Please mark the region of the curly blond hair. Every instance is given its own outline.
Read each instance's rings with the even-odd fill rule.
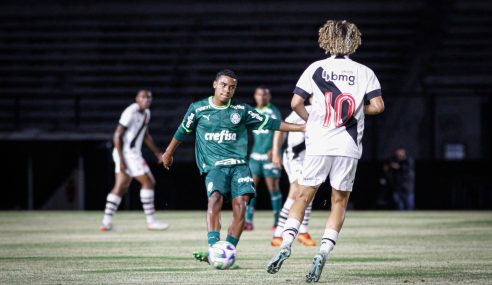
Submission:
[[[361,34],[356,25],[352,23],[346,21],[334,20],[328,20],[319,30],[319,40],[318,38],[319,45],[327,54],[336,55],[348,55],[354,53],[361,44]]]

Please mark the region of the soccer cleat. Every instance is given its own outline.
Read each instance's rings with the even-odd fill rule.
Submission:
[[[249,223],[247,221],[244,225],[244,231],[253,231],[254,227],[253,223]]]
[[[101,224],[99,228],[100,231],[111,231],[113,228],[112,224]]]
[[[291,253],[291,249],[289,247],[285,247],[280,249],[276,255],[271,259],[267,265],[267,272],[271,274],[273,274],[277,273],[280,269],[284,261],[289,258]]]
[[[307,283],[318,282],[320,278],[323,268],[325,264],[326,258],[321,255],[322,254],[318,254],[314,256],[313,261],[311,268],[309,272],[306,276],[306,281]]]
[[[195,259],[201,262],[206,262],[210,265],[208,255],[209,255],[208,250],[205,251],[197,251],[193,252],[193,255]]]
[[[154,222],[147,224],[147,229],[150,230],[155,230],[159,231],[162,230],[166,230],[169,226],[169,224],[162,222],[158,221],[154,221]]]
[[[272,246],[275,247],[280,247],[283,239],[281,238],[283,237],[273,237],[271,243]]]
[[[309,233],[302,233],[297,236],[297,240],[302,244],[305,246],[316,246],[317,242],[313,239],[312,238]]]

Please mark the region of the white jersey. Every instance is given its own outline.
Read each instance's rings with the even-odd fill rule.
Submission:
[[[145,134],[147,130],[147,126],[150,120],[150,110],[146,109],[144,112],[140,112],[139,107],[137,103],[133,103],[124,110],[120,118],[119,123],[122,126],[126,128],[126,130],[123,136],[123,147],[122,149],[124,154],[126,153],[141,154],[141,149]]]
[[[312,108],[306,127],[306,155],[326,155],[350,157],[360,159],[362,152],[362,146],[361,142],[364,128],[364,104],[371,99],[381,95],[381,89],[380,84],[373,71],[367,67],[352,60],[347,57],[338,57],[332,56],[326,59],[314,62],[304,71],[296,85],[294,93],[306,98],[313,95]]]
[[[287,145],[286,152],[290,158],[295,158],[301,155],[303,158],[305,151],[306,147],[305,142],[305,132],[287,132]],[[292,112],[285,120],[286,122],[296,124],[304,124],[305,122],[296,112]],[[309,114],[311,111],[311,107],[309,104],[306,109]]]

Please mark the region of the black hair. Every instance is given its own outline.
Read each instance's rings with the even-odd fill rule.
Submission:
[[[222,76],[227,76],[237,80],[237,76],[236,75],[232,70],[228,69],[222,69],[224,70],[220,70],[216,75],[215,80],[217,80]]]

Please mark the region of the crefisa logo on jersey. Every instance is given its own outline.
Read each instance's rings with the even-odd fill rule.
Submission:
[[[237,136],[236,133],[232,133],[227,130],[223,130],[219,133],[205,133],[204,138],[207,141],[215,141],[219,143],[219,144],[223,142],[224,141],[236,141]]]
[[[348,82],[349,85],[354,85],[355,83],[355,75],[335,74],[332,70],[330,75],[326,70],[323,69],[322,74],[323,79],[328,82],[329,81],[344,81]]]
[[[239,123],[241,121],[241,117],[239,113],[235,112],[231,114],[230,119],[231,123],[235,124],[235,125]]]

